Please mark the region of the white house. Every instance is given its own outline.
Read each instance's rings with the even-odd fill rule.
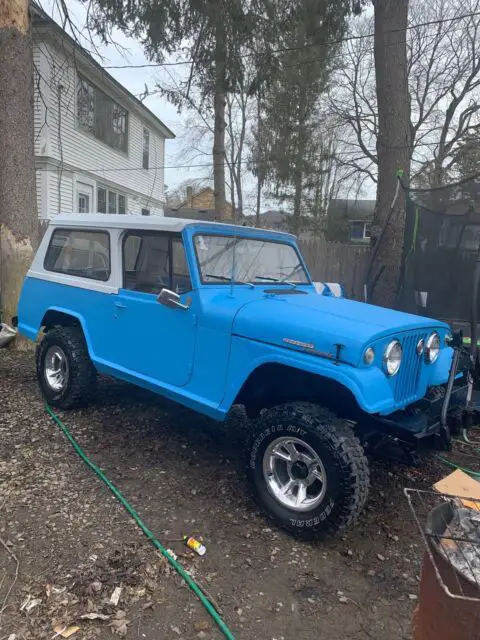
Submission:
[[[165,140],[175,136],[141,101],[127,90],[104,69],[58,25],[36,5],[31,5],[35,88],[34,112],[36,180],[39,217],[43,219],[51,218],[61,212],[133,213],[147,215],[163,215],[165,201],[164,188]]]

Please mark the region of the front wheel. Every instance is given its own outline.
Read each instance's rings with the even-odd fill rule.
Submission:
[[[312,536],[339,531],[354,522],[363,509],[368,495],[369,481],[368,463],[361,445],[349,424],[320,407],[304,403],[293,403],[264,411],[256,422],[249,448],[249,473],[259,503],[269,517],[279,525],[295,533]]]

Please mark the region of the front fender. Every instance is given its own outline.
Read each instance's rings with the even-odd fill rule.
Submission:
[[[329,378],[343,385],[353,394],[360,408],[367,413],[390,413],[396,409],[393,396],[392,389],[386,376],[380,369],[375,367],[360,369],[344,363],[337,364],[333,361],[313,355],[287,349],[234,336],[232,340],[232,345],[225,394],[220,405],[222,411],[228,412],[244,383],[255,369],[265,364],[279,364]]]

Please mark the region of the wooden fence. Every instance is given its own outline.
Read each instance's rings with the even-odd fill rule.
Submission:
[[[311,274],[314,281],[341,282],[344,286],[348,297],[359,300],[363,300],[363,287],[366,270],[368,265],[369,251],[368,247],[326,241],[322,238],[301,238],[298,242]]]

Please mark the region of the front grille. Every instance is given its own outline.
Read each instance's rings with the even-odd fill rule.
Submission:
[[[414,334],[404,337],[401,341],[403,352],[403,357],[401,367],[395,379],[394,396],[396,404],[408,405],[417,398],[418,392],[418,384],[421,367],[424,359],[423,356],[417,356],[416,347],[419,341],[426,338],[426,334]]]

